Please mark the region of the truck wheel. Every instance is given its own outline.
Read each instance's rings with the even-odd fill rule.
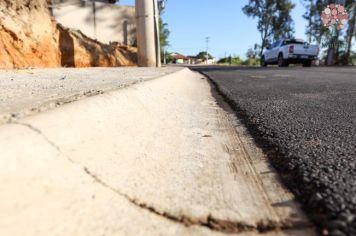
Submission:
[[[283,56],[281,53],[278,57],[278,66],[281,67],[288,67],[289,65],[286,60],[284,60]]]
[[[305,62],[304,61],[302,65],[304,66],[302,67],[311,67],[312,63],[312,61],[306,61]]]
[[[266,62],[264,57],[262,57],[261,60],[260,65],[261,63],[261,67],[267,67],[268,64]]]

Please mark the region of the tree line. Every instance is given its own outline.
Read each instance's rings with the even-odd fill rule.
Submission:
[[[163,14],[168,0],[158,0],[159,16],[159,35],[160,41],[161,55],[161,59],[163,63],[164,61],[167,48],[169,45],[169,43],[168,39],[170,34],[170,31],[168,27],[168,24],[164,22],[162,18],[162,14]]]
[[[355,36],[356,8],[356,4],[355,0],[336,0],[336,2],[331,0],[301,0],[305,10],[303,17],[307,22],[306,29],[307,41],[310,43],[316,43],[322,48],[322,57],[325,61],[325,65],[347,65],[352,63],[356,56],[352,49],[352,43]],[[261,41],[253,49],[258,51],[257,55],[261,56],[264,49],[273,41],[282,38],[289,38],[293,37],[295,33],[294,28],[294,23],[291,14],[296,5],[290,0],[249,0],[249,3],[242,8],[243,12],[249,17],[257,19],[257,28],[260,33]],[[335,44],[328,43],[331,39],[331,35],[328,28],[324,27],[321,17],[322,13],[327,6],[332,3],[344,5],[349,15],[348,22],[344,28],[337,32],[337,38],[338,42]]]
[[[322,53],[321,58],[327,65],[347,65],[356,62],[356,54],[352,49],[353,43],[356,33],[356,4],[355,0],[300,0],[306,10],[303,17],[306,21],[306,34],[308,43],[315,43],[319,45]],[[248,60],[254,64],[262,54],[264,49],[272,42],[281,38],[293,38],[295,34],[294,25],[294,21],[290,15],[296,6],[291,0],[250,0],[242,9],[243,13],[250,17],[257,19],[257,29],[260,34],[260,42],[255,44],[254,47],[249,49],[246,55]],[[322,13],[327,6],[333,3],[344,5],[348,15],[348,21],[344,28],[337,32],[337,38],[338,42],[335,44],[328,43],[331,39],[331,34],[328,28],[324,26],[321,17]],[[168,38],[170,33],[167,24],[160,19],[160,39],[162,48],[166,48],[169,44]],[[167,0],[158,0],[159,8],[161,15],[164,11]]]

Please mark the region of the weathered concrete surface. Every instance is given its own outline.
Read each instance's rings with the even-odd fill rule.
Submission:
[[[95,68],[75,69],[71,68],[49,69],[11,70],[0,70],[0,124],[11,121],[51,109],[58,106],[90,96],[99,94],[151,79],[170,74],[182,69],[175,67],[168,67],[164,68]]]
[[[313,235],[313,230],[293,200],[293,196],[282,188],[261,152],[243,132],[242,128],[224,104],[220,107],[206,79],[187,70],[183,70],[173,76],[165,77],[86,99],[19,121],[15,124],[7,124],[0,127],[0,200],[0,235],[197,235],[222,235],[226,234],[255,235]]]

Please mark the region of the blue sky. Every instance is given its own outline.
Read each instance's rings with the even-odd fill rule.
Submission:
[[[247,50],[256,43],[260,43],[260,35],[256,28],[256,21],[243,14],[242,7],[247,4],[248,0],[168,0],[167,8],[163,16],[165,22],[168,23],[171,34],[169,39],[171,47],[168,50],[172,52],[179,52],[186,55],[195,55],[199,52],[205,50],[205,38],[210,36],[210,51],[214,57],[220,58],[227,54],[237,55],[244,57]],[[292,14],[295,24],[295,37],[305,39],[305,21],[302,17],[305,11],[299,0],[293,0],[297,5]],[[135,0],[120,0],[120,4],[127,5],[134,5]]]

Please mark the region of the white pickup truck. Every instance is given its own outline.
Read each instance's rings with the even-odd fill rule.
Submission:
[[[311,45],[307,43],[302,40],[296,39],[282,39],[275,42],[270,46],[266,48],[261,58],[261,66],[265,67],[269,64],[276,64],[280,67],[287,67],[291,64],[301,64],[305,67],[309,67],[312,65],[312,61],[318,58],[319,51],[319,47],[316,45]]]

